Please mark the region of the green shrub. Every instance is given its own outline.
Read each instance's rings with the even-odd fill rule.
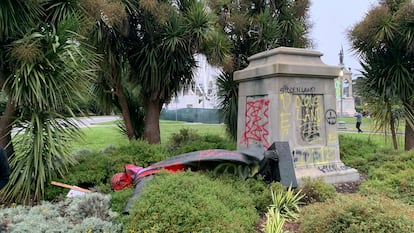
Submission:
[[[175,174],[159,173],[142,191],[142,195],[135,203],[130,210],[130,218],[125,230],[125,232],[254,232],[254,225],[258,219],[258,214],[255,209],[253,201],[248,190],[244,185],[236,186],[230,184],[219,179],[214,179],[210,177],[199,173],[189,172],[183,172]]]
[[[279,188],[284,189],[280,184],[281,183],[273,183],[269,185],[265,182],[264,182],[263,178],[259,176],[260,177],[254,178],[249,178],[245,180],[243,180],[243,184],[249,189],[250,193],[252,193],[252,197],[255,204],[256,209],[260,212],[264,212],[271,203],[271,198],[270,187],[278,187],[273,189],[275,189]]]
[[[205,174],[210,176],[213,179],[218,179],[222,182],[224,182],[231,185],[231,186],[240,188],[247,189],[250,196],[253,200],[256,210],[263,213],[272,202],[271,195],[270,191],[272,187],[273,190],[281,190],[285,191],[287,189],[280,184],[281,183],[275,182],[270,184],[270,185],[265,182],[261,176],[255,177],[256,178],[251,177],[246,179],[241,179],[240,177],[229,174],[221,174],[217,175],[212,172]]]
[[[354,168],[363,173],[367,173],[371,164],[367,162],[374,157],[377,150],[378,150],[378,146],[374,142],[370,140],[362,139],[349,135],[339,135],[340,153],[341,160],[348,166]]]
[[[184,144],[194,141],[198,141],[202,138],[201,137],[199,134],[198,135],[194,129],[184,128],[183,128],[177,133],[173,133],[169,139],[168,141],[169,147],[171,151],[177,150],[179,148]]]
[[[228,139],[221,137],[217,135],[209,134],[201,136],[195,130],[187,129],[182,129],[177,133],[173,134],[169,140],[168,146],[171,153],[177,155],[195,151],[213,149],[235,150],[237,145],[233,142]]]
[[[300,211],[300,205],[302,204],[301,199],[305,196],[301,194],[301,190],[297,191],[293,190],[290,186],[287,190],[280,191],[271,189],[272,199],[272,204],[271,206],[276,208],[284,219],[288,220],[293,221],[298,219],[298,214]]]
[[[391,161],[395,161],[401,153],[392,149],[388,147],[382,147],[378,145],[368,138],[369,139],[363,139],[350,135],[339,135],[340,151],[340,155],[341,159],[346,165],[356,169],[361,173],[368,174],[371,168],[375,168],[381,166],[384,162]]]
[[[314,179],[309,178],[311,177],[304,177],[303,179],[302,177],[303,184],[301,188],[301,191],[304,196],[301,200],[306,204],[308,204],[316,202],[323,202],[337,195],[337,194],[336,190],[334,186],[325,182],[321,177]]]
[[[414,232],[414,208],[399,201],[377,196],[367,197],[363,197],[354,193],[353,195],[340,195],[323,203],[317,203],[307,206],[302,209],[302,214],[300,228],[300,232],[326,233],[339,232],[344,233],[375,232],[389,232],[410,233]]]
[[[410,151],[408,152],[396,152],[390,153],[387,161],[383,161],[381,165],[371,168],[368,176],[368,180],[362,183],[359,189],[359,193],[363,195],[384,194],[393,199],[400,199],[405,202],[410,204],[414,204],[413,197],[414,199],[414,184],[413,186],[414,178],[414,151]]]
[[[265,214],[266,220],[262,230],[266,233],[282,233],[283,231],[283,225],[285,224],[286,220],[287,219],[283,218],[278,209],[273,206],[270,206]]]
[[[134,188],[135,187],[131,187],[125,189],[111,192],[111,209],[116,212],[118,213],[122,213],[127,203],[133,194]]]
[[[399,199],[409,204],[414,204],[414,151],[401,153],[399,156],[395,156],[393,161],[384,162],[381,166],[371,168],[367,181],[361,184],[359,193],[363,195],[384,194],[393,199]]]
[[[290,186],[287,190],[275,190],[271,189],[272,203],[267,210],[265,214],[266,218],[266,222],[263,227],[264,233],[281,233],[283,230],[283,226],[286,220],[292,221],[296,221],[298,218],[300,210],[301,199],[304,196],[299,193],[302,191],[295,192]]]

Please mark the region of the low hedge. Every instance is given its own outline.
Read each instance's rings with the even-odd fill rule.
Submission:
[[[142,196],[135,203],[130,210],[130,217],[123,232],[242,232],[254,232],[254,226],[258,220],[258,213],[255,206],[251,192],[247,185],[243,184],[244,180],[228,182],[224,179],[212,177],[208,175],[194,172],[181,172],[183,173],[172,174],[162,173],[156,176],[142,191]]]
[[[302,216],[300,220],[300,232],[325,233],[339,232],[344,233],[383,232],[389,232],[410,233],[414,232],[414,207],[403,203],[398,200],[392,200],[388,198],[379,196],[364,197],[357,194],[351,195],[341,195],[322,203],[317,203],[304,207],[302,211]]]
[[[414,151],[409,151],[407,152],[401,152],[397,155],[395,155],[393,161],[386,161],[380,166],[371,168],[367,181],[361,184],[359,193],[366,196],[376,194],[381,194],[393,199],[398,199],[408,204],[414,204]]]

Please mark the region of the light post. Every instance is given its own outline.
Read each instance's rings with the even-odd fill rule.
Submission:
[[[343,78],[344,74],[343,67],[342,67],[339,73],[340,85],[340,117],[343,117]]]

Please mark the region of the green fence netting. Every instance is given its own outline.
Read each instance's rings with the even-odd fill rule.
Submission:
[[[164,120],[172,120],[190,122],[195,122],[211,124],[218,124],[223,123],[223,118],[221,113],[220,115],[219,109],[214,109],[192,108],[181,108],[183,109],[171,110],[166,110],[164,109],[162,110],[160,118]]]

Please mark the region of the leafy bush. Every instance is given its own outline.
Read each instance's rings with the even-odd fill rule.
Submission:
[[[377,196],[373,196],[369,198],[355,194],[353,195],[340,195],[323,203],[317,203],[307,206],[302,209],[302,214],[300,228],[300,232],[330,233],[333,232],[350,233],[363,232],[390,232],[409,233],[414,232],[414,208],[399,201]]]
[[[306,204],[310,204],[316,202],[323,202],[337,195],[337,194],[336,190],[334,186],[325,182],[324,181],[322,177],[316,178],[317,179],[312,179],[309,177],[304,177],[303,179],[302,177],[303,184],[301,188],[301,190],[304,196],[301,200]]]
[[[340,151],[340,155],[341,159],[346,165],[356,169],[364,174],[368,174],[370,169],[379,166],[383,163],[387,161],[391,161],[395,160],[396,156],[396,152],[388,148],[383,148],[376,144],[370,139],[361,139],[354,136],[348,135],[339,135]]]
[[[192,141],[199,141],[201,138],[202,137],[198,134],[197,134],[195,130],[187,128],[183,128],[177,133],[173,133],[171,137],[169,138],[168,142],[169,146],[172,151],[176,150],[184,144],[188,143]]]
[[[275,190],[284,190],[285,188],[279,183],[273,183],[269,185],[264,182],[263,177],[258,176],[260,177],[254,178],[249,178],[245,180],[242,181],[242,184],[246,186],[250,191],[251,194],[252,192],[252,197],[255,204],[256,209],[260,212],[264,212],[271,203],[271,197],[270,188],[273,188]]]
[[[117,214],[109,209],[109,205],[110,197],[96,193],[92,193],[86,195],[70,198],[64,201],[55,203],[45,202],[39,205],[33,207],[25,206],[19,206],[8,208],[0,209],[0,232],[9,233],[40,232],[65,232],[69,233],[86,232],[121,232],[121,225],[111,223],[117,218]]]
[[[371,140],[366,140],[358,138],[348,135],[339,135],[340,153],[341,160],[348,166],[352,167],[363,173],[367,173],[369,169],[370,165],[368,164],[369,156],[374,155],[378,148],[378,145],[374,144]]]
[[[260,176],[255,178],[251,177],[246,179],[242,179],[238,176],[230,174],[221,174],[217,175],[212,172],[210,173],[205,173],[213,179],[218,179],[222,182],[226,183],[232,186],[241,188],[249,190],[249,195],[253,200],[256,210],[263,213],[272,202],[270,189],[279,190],[285,191],[287,189],[278,182],[271,183],[270,185],[265,182]]]
[[[271,189],[272,203],[269,207],[266,213],[266,223],[263,227],[264,232],[269,233],[281,233],[283,229],[283,226],[286,220],[295,221],[297,220],[299,215],[301,202],[300,201],[303,196],[304,195],[300,195],[300,190],[296,193],[290,186],[287,190],[275,190]]]
[[[303,197],[303,195],[301,195],[301,190],[297,191],[295,191],[290,187],[289,186],[288,190],[282,191],[271,190],[272,198],[272,204],[271,206],[276,208],[278,210],[282,217],[288,220],[297,220],[300,209],[301,200]]]
[[[367,181],[361,184],[359,193],[365,195],[384,194],[393,199],[399,199],[409,204],[414,204],[414,151],[400,153],[400,156],[394,156],[394,160],[383,163],[382,165],[371,169]]]
[[[263,227],[263,231],[266,233],[282,233],[283,231],[283,225],[285,224],[286,220],[286,219],[282,217],[282,216],[276,207],[272,206],[270,206],[265,214],[266,218],[266,221]]]
[[[130,187],[125,189],[112,192],[111,193],[111,209],[116,212],[118,213],[122,213],[128,201],[131,197],[133,195],[134,187]]]
[[[223,138],[217,135],[211,135],[209,134],[201,136],[195,130],[187,129],[181,129],[179,133],[176,133],[172,135],[169,141],[169,149],[173,155],[176,155],[200,150],[215,149],[236,150],[236,144],[228,139]]]
[[[32,204],[43,199],[45,192],[45,188],[44,184],[48,181],[61,174],[66,172],[68,167],[76,163],[70,152],[69,142],[80,136],[79,130],[73,127],[64,127],[71,126],[70,120],[57,120],[58,115],[54,114],[46,114],[32,113],[30,119],[18,123],[25,126],[14,135],[13,142],[15,146],[15,153],[11,154],[9,158],[10,168],[10,180],[2,191],[1,199],[5,202],[12,203],[17,203]]]
[[[258,219],[258,214],[255,209],[253,200],[249,191],[244,185],[236,186],[232,183],[224,182],[220,179],[214,179],[203,174],[191,172],[181,172],[183,173],[172,174],[162,173],[157,175],[142,191],[142,195],[135,203],[130,210],[130,218],[127,224],[126,232],[162,232],[168,229],[168,232],[254,232],[254,225]]]

